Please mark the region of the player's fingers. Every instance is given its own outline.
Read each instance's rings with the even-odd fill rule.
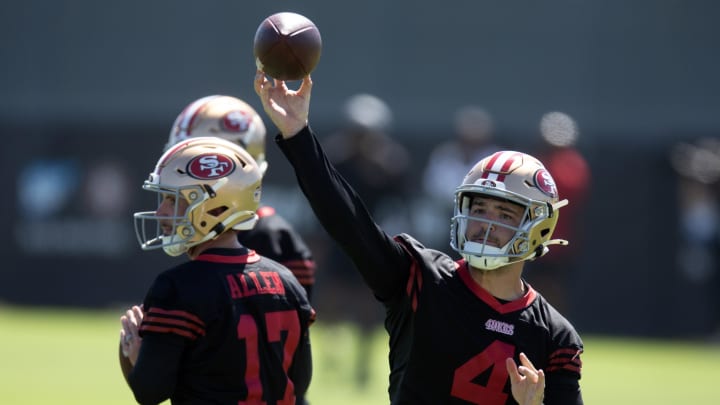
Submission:
[[[132,339],[132,335],[124,329],[120,331],[120,341],[121,345],[124,349],[128,348],[130,344],[130,340]]]
[[[302,96],[306,95],[306,93],[310,92],[312,88],[312,80],[309,74],[303,78],[303,79],[301,84],[298,90],[298,94]]]
[[[138,336],[138,327],[141,321],[135,316],[135,312],[132,310],[128,310],[129,316],[128,314],[127,320],[123,324],[127,334],[131,336]]]
[[[517,366],[513,358],[507,358],[506,361],[506,368],[509,376],[511,380],[511,383],[516,383],[521,381],[523,377],[520,375]]]
[[[124,329],[120,331],[120,344],[123,356],[125,357],[129,357],[131,346],[132,335],[128,333],[127,333]]]
[[[142,310],[139,306],[133,306],[133,312],[139,324],[142,320],[144,316],[144,314]]]
[[[127,330],[129,322],[129,319],[126,317],[128,316],[123,315],[120,320],[121,320],[121,324],[123,328],[123,330]]]
[[[536,383],[538,380],[538,373],[535,371],[529,368],[524,366],[520,366],[519,368],[518,366],[518,372],[523,376],[531,381],[531,382]]]
[[[538,373],[538,383],[542,385],[544,388],[545,384],[545,375],[543,370],[539,370]]]
[[[262,97],[262,94],[264,90],[265,90],[264,85],[267,80],[264,74],[264,72],[258,69],[256,72],[254,83],[254,87],[257,94]]]
[[[134,311],[132,309],[128,309],[126,313],[127,325],[128,325],[127,330],[132,333],[132,328],[137,325],[137,319],[136,319]]]
[[[529,369],[534,370],[532,371],[537,372],[537,370],[529,359],[524,353],[520,353],[519,357],[520,359],[521,364]]]
[[[253,87],[255,91],[258,96],[260,95],[260,86],[259,71],[256,71],[256,73],[253,82]]]

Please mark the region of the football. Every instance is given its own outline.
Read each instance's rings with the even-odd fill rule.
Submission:
[[[289,81],[302,79],[313,71],[319,62],[322,48],[322,42],[320,32],[314,23],[305,16],[291,12],[280,12],[265,18],[258,27],[255,35],[253,48],[257,67],[271,77],[276,79]]]

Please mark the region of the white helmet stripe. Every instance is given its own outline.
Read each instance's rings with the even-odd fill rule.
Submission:
[[[211,95],[199,99],[193,102],[185,108],[176,120],[175,127],[178,128],[178,137],[185,138],[190,136],[189,130],[194,120],[197,116],[200,110],[208,103],[212,100],[222,96],[216,95]]]

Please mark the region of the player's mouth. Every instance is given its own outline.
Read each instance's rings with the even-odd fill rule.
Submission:
[[[500,247],[499,241],[497,239],[490,237],[486,238],[482,236],[475,236],[470,238],[470,241],[488,246],[496,247]]]
[[[172,225],[162,224],[161,222],[161,230],[164,236],[168,236],[172,234],[173,230],[173,226]]]

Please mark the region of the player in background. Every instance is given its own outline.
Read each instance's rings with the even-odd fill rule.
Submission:
[[[178,142],[192,137],[209,136],[216,136],[239,144],[255,159],[264,175],[268,167],[265,151],[266,128],[261,117],[249,104],[235,97],[224,95],[210,95],[196,100],[187,105],[177,117],[173,125],[164,150],[168,149]],[[254,250],[261,255],[275,260],[289,268],[307,291],[308,296],[312,301],[312,291],[315,281],[316,264],[309,248],[300,235],[273,207],[264,205],[257,210],[259,220],[253,229],[238,233],[241,244]]]
[[[138,212],[134,214],[137,238],[143,250],[162,249],[170,256],[188,255],[189,260],[162,272],[155,279],[144,298],[142,310],[134,306],[122,320],[121,340],[123,373],[139,404],[157,404],[170,398],[171,404],[230,404],[249,403],[286,404],[302,403],[311,379],[312,368],[309,329],[315,315],[304,289],[289,269],[256,253],[239,242],[237,233],[252,229],[258,220],[262,173],[254,159],[237,144],[215,137],[197,137],[176,143],[162,155],[143,186],[144,190],[157,193],[160,203],[155,211]]]
[[[583,404],[580,386],[582,341],[572,325],[522,278],[524,262],[547,254],[549,245],[567,243],[551,239],[560,210],[568,201],[559,199],[552,177],[538,160],[524,153],[509,151],[497,152],[477,163],[456,189],[451,231],[451,246],[463,257],[455,261],[445,253],[427,248],[407,234],[389,236],[375,222],[358,195],[331,164],[310,128],[308,119],[312,86],[310,76],[305,77],[298,90],[290,90],[285,82],[269,79],[259,70],[255,79],[255,89],[266,112],[281,132],[275,140],[292,165],[301,188],[323,226],[351,258],[375,296],[386,308],[386,328],[389,334],[390,398],[392,404],[473,404],[496,405]]]

